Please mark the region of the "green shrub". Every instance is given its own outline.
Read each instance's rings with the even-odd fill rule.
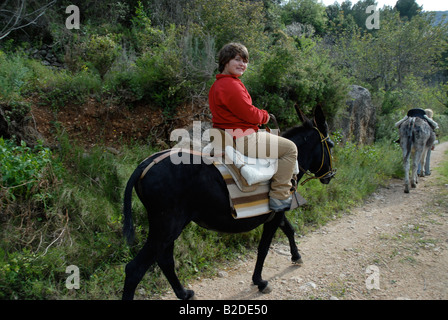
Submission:
[[[73,74],[65,70],[57,71],[47,74],[47,77],[37,80],[37,85],[42,94],[41,95],[42,100],[45,101],[56,110],[64,107],[69,104],[75,103],[80,104],[84,103],[89,96],[95,94],[100,97],[102,90],[102,82],[98,74],[93,72],[84,65],[84,69],[80,72]]]
[[[3,260],[0,256],[0,300],[9,299],[28,299],[43,298],[47,297],[54,292],[45,280],[51,272],[46,263],[37,255],[27,250],[23,250],[20,252],[15,252],[7,255],[7,259]],[[5,253],[0,251],[4,257]]]
[[[26,143],[22,141],[21,146],[16,146],[13,141],[6,140],[0,137],[0,184],[8,190],[10,196],[14,198],[21,196],[26,198],[38,193],[39,187],[43,180],[48,179],[54,179],[51,175],[53,174],[52,165],[52,156],[51,151],[40,144],[33,149],[26,146]]]
[[[182,53],[177,39],[178,33],[174,25],[167,31],[167,35],[162,44],[150,51],[145,52],[137,59],[136,66],[135,87],[139,88],[141,98],[147,98],[156,105],[162,108],[169,113],[170,113],[181,103],[185,96],[185,81],[182,77]]]
[[[153,48],[158,46],[163,40],[164,32],[152,26],[152,22],[148,15],[148,14],[141,1],[138,1],[135,12],[135,16],[131,19],[132,27],[130,34],[130,42],[134,45],[134,49],[138,52],[141,53],[149,51]]]
[[[9,103],[12,101],[22,101],[22,94],[26,90],[30,75],[30,69],[26,66],[25,62],[25,58],[19,54],[14,54],[12,57],[0,51],[0,102],[5,102]]]
[[[86,55],[87,59],[94,67],[99,73],[102,80],[105,75],[109,70],[117,57],[119,53],[120,48],[114,40],[108,35],[104,36],[96,35],[92,35],[87,45],[86,51]]]
[[[105,75],[103,85],[104,91],[108,94],[120,104],[127,104],[140,100],[142,94],[139,83],[135,80],[136,76],[136,68],[135,61],[136,59],[135,52],[122,49],[120,53],[108,73]]]
[[[438,136],[439,140],[448,136],[448,115],[444,114],[440,115],[435,114],[437,115],[434,115],[434,120],[438,123],[439,127],[439,128],[436,132]]]
[[[254,101],[254,105],[266,109],[275,115],[282,127],[290,127],[296,125],[297,117],[293,107],[296,103],[305,113],[310,113],[317,105],[321,105],[330,124],[338,109],[345,104],[347,85],[345,78],[332,67],[325,54],[317,51],[313,43],[309,43],[306,48],[298,49],[292,39],[281,35],[276,45],[270,48],[269,52],[264,55],[262,59],[255,61],[242,80],[246,85]]]

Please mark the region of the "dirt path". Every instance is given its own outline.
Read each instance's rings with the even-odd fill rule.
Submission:
[[[431,176],[420,178],[417,189],[412,189],[410,194],[404,194],[403,180],[392,180],[387,187],[381,188],[360,207],[351,210],[338,219],[332,221],[318,230],[296,240],[304,262],[302,266],[291,266],[288,243],[276,243],[272,245],[265,263],[263,277],[270,282],[273,291],[267,295],[259,293],[256,286],[252,285],[251,277],[255,263],[255,255],[243,258],[234,266],[221,270],[215,278],[198,280],[188,286],[195,291],[197,299],[261,300],[316,299],[350,300],[379,299],[448,299],[448,220],[447,185],[440,184],[437,171],[433,170]],[[432,169],[441,163],[448,146],[448,142],[436,146],[431,159]],[[174,294],[168,293],[160,299],[175,299]],[[445,196],[442,204],[439,200],[441,193]]]

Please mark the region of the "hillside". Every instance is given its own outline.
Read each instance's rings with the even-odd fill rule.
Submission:
[[[435,18],[433,24],[434,25],[444,24],[448,23],[448,10],[446,11],[438,11],[434,12],[435,16]]]

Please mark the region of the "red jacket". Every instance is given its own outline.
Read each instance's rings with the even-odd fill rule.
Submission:
[[[212,115],[213,127],[223,129],[241,129],[244,131],[251,129],[247,133],[238,135],[233,137],[240,137],[258,130],[258,126],[267,122],[269,116],[267,110],[261,110],[252,105],[252,99],[243,83],[236,76],[228,75],[218,74],[214,83],[209,92],[209,105]]]

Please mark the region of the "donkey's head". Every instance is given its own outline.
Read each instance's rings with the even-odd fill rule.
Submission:
[[[286,132],[283,136],[291,140],[297,145],[298,151],[298,161],[300,172],[298,178],[300,179],[305,173],[310,177],[301,183],[303,184],[312,179],[319,179],[324,184],[328,184],[337,171],[333,167],[331,152],[334,144],[329,137],[328,132],[328,126],[323,112],[321,107],[317,106],[314,112],[314,118],[311,120],[307,118],[297,106],[295,106],[297,113],[302,123],[302,126],[293,128]]]

